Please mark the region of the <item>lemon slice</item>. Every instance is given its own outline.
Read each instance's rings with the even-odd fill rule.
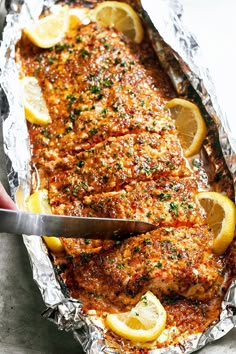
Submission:
[[[160,302],[154,294],[150,290],[144,295],[142,296],[140,300],[137,304],[130,312],[115,314],[111,314],[107,315],[106,319],[106,323],[109,328],[114,332],[120,336],[135,342],[146,342],[155,340],[163,331],[165,327],[166,323],[166,312],[164,308]]]
[[[186,100],[178,98],[176,98],[169,101],[165,106],[170,109],[172,118],[175,120],[176,127],[184,153],[185,157],[190,157],[196,154],[200,151],[203,141],[206,135],[206,127],[205,122],[202,116],[198,107],[194,104]]]
[[[138,15],[131,6],[125,3],[116,1],[105,1],[97,6],[93,12],[92,17],[93,20],[101,25],[106,26],[114,26],[118,30],[123,33],[129,38],[137,43],[141,42],[143,38],[143,29],[141,21]]]
[[[32,77],[26,77],[21,80],[23,91],[23,102],[25,114],[27,120],[34,124],[42,125],[46,125],[51,122],[51,119],[40,87],[36,78]]]
[[[68,28],[74,30],[72,29],[76,29],[77,30],[79,26],[82,22],[82,14],[80,10],[81,9],[73,8],[69,10],[69,24]]]
[[[77,8],[70,8],[68,13],[69,19],[69,27],[68,25],[69,30],[78,30],[79,25],[83,24],[85,25],[90,23],[90,19],[89,12],[90,10],[86,8],[79,8],[75,7]]]
[[[228,197],[216,192],[202,192],[198,194],[198,198],[200,203],[206,211],[208,224],[212,230],[215,236],[213,243],[213,248],[214,252],[218,255],[222,255],[225,251],[232,241],[234,237],[236,218],[236,212],[235,205]]]
[[[45,189],[41,189],[31,194],[27,201],[27,208],[30,212],[35,213],[52,214],[51,208],[48,201],[48,191]]]
[[[24,29],[23,31],[28,38],[29,38],[32,43],[41,48],[49,48],[55,45],[61,41],[67,29],[68,25],[68,6],[58,6],[55,12],[47,16],[40,19],[34,24],[29,27]]]
[[[27,210],[30,212],[35,213],[52,214],[51,208],[48,201],[48,192],[46,189],[42,189],[35,192],[31,195],[27,201]],[[60,253],[64,250],[63,246],[59,238],[55,237],[51,237],[43,236],[44,240],[46,244],[50,250],[56,253]]]

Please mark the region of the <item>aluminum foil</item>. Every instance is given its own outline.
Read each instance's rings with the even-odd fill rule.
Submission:
[[[233,138],[226,119],[222,114],[217,102],[215,91],[208,72],[201,63],[199,46],[190,32],[186,29],[181,21],[182,6],[178,0],[155,0],[155,7],[159,11],[153,11],[153,0],[142,0],[141,13],[148,24],[149,32],[154,48],[163,67],[170,77],[178,93],[183,96],[192,97],[198,102],[209,125],[214,127],[213,131],[219,132],[219,141],[226,164],[219,158],[218,168],[221,172],[226,173],[225,185],[228,185],[227,178],[231,180],[229,185],[235,186],[236,168],[236,143]],[[5,1],[9,12],[7,16],[0,49],[1,116],[3,123],[4,148],[8,164],[8,179],[10,184],[12,196],[16,199],[17,195],[21,195],[21,203],[30,193],[30,173],[29,168],[30,156],[29,141],[22,103],[22,95],[18,77],[18,69],[14,60],[15,50],[15,44],[20,37],[21,29],[26,26],[29,21],[36,20],[45,6],[49,7],[54,5],[54,0],[21,0]],[[39,288],[47,308],[42,315],[57,324],[58,328],[73,332],[75,339],[79,341],[85,352],[92,354],[99,353],[116,353],[120,352],[104,340],[103,331],[95,317],[84,315],[81,310],[81,303],[69,297],[67,290],[57,277],[45,246],[39,237],[22,236],[28,252],[33,272],[33,277]],[[189,337],[179,346],[150,350],[151,354],[191,353],[211,342],[220,338],[236,326],[236,280],[232,281],[222,304],[222,310],[219,322],[207,329],[205,333]],[[206,152],[211,158],[211,139],[206,147]]]

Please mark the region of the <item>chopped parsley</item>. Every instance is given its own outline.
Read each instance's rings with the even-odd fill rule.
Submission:
[[[48,58],[48,62],[51,66],[53,64],[56,59],[55,57],[50,57]]]
[[[96,98],[97,101],[98,99],[98,101],[102,99],[104,96],[104,95],[100,93]]]
[[[106,175],[105,174],[102,178],[105,184],[106,183],[107,183],[109,179],[110,178]]]
[[[195,158],[195,159],[192,160],[192,165],[197,168],[200,168],[201,164],[199,160]]]
[[[68,127],[65,129],[66,133],[72,132],[71,131],[74,129],[72,127]]]
[[[96,94],[94,93],[98,93],[102,90],[101,89],[99,86],[95,85],[91,85],[90,87],[89,85],[89,90],[90,92]]]
[[[144,239],[143,242],[145,245],[152,245],[152,241],[149,239]]]
[[[110,49],[111,47],[111,45],[107,43],[105,43],[104,46],[105,49]]]
[[[156,267],[160,269],[162,268],[162,262],[160,261],[158,261],[155,266]]]
[[[80,168],[84,166],[85,165],[85,161],[84,160],[80,160],[77,164],[77,167]]]
[[[98,129],[96,128],[94,128],[89,131],[91,135],[94,135],[98,133]]]
[[[147,296],[145,295],[144,294],[141,298],[141,301],[146,305],[144,306],[148,306]]]
[[[118,269],[122,269],[125,268],[125,265],[122,263],[118,264],[117,267]]]
[[[43,54],[39,54],[36,58],[35,60],[38,62],[40,62],[44,59],[44,55]]]
[[[80,54],[82,57],[86,57],[90,55],[90,54],[86,49],[82,49],[80,52]]]
[[[80,36],[76,37],[76,41],[77,43],[81,43],[82,42],[82,38],[83,37]]]
[[[70,101],[72,103],[78,98],[72,94],[70,94],[66,96],[66,99]]]
[[[55,46],[55,49],[56,53],[60,53],[61,52],[65,49],[69,49],[70,47],[70,45],[65,43],[66,44],[60,44]]]
[[[79,114],[83,111],[79,108],[75,108],[74,111],[75,116],[76,115],[81,115]]]
[[[115,58],[115,62],[114,60],[115,65],[117,65],[121,63],[121,59],[119,58]]]
[[[140,105],[142,108],[145,104],[144,100],[142,98],[140,101]]]
[[[168,161],[166,163],[167,168],[168,166],[170,170],[174,170],[175,168],[175,166],[172,162]]]
[[[174,202],[171,202],[169,208],[169,212],[173,212],[175,216],[178,216],[178,204]]]
[[[157,197],[162,201],[169,200],[171,197],[170,193],[160,193]]]
[[[104,87],[111,87],[113,84],[112,80],[108,79],[104,79],[103,82],[102,81]]]
[[[50,138],[50,131],[49,130],[45,128],[46,129],[44,129],[41,131],[44,136],[44,137],[49,138]]]

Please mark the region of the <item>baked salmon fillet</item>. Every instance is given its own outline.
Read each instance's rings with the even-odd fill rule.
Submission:
[[[173,293],[197,300],[209,300],[215,295],[222,283],[222,277],[220,273],[222,269],[222,265],[213,254],[211,245],[212,235],[208,230],[207,225],[195,228],[178,227],[160,228],[152,232],[140,236],[132,237],[125,241],[114,244],[106,249],[93,254],[82,252],[82,248],[76,247],[77,240],[72,239],[63,240],[67,251],[74,259],[72,271],[77,288],[72,293],[73,297],[83,296],[85,306],[89,306],[88,297],[97,298],[102,295],[104,303],[120,306],[124,311],[125,305],[130,306],[135,305],[143,294],[150,290],[159,297]]]
[[[17,59],[21,66],[21,76],[34,76],[40,85],[51,119],[47,126],[41,126],[28,122],[32,157],[32,193],[38,185],[48,190],[49,203],[54,214],[132,219],[150,222],[159,226],[155,231],[120,241],[109,240],[71,239],[61,238],[63,249],[62,254],[53,254],[54,265],[68,288],[71,296],[82,301],[85,314],[94,309],[100,317],[109,312],[129,311],[149,289],[163,302],[168,314],[167,328],[175,326],[188,335],[204,330],[217,318],[224,293],[224,279],[225,269],[224,260],[213,254],[213,233],[207,225],[205,213],[198,201],[198,177],[184,156],[174,122],[165,106],[168,100],[177,96],[170,81],[161,68],[148,39],[137,45],[114,28],[100,26],[92,21],[67,31],[66,35],[60,43],[48,49],[37,48],[24,34],[16,47]],[[165,346],[174,343],[171,337],[157,346]]]
[[[54,169],[54,163],[49,162],[59,159],[74,157],[79,151],[89,149],[100,141],[104,141],[110,137],[122,136],[126,134],[150,131],[160,134],[164,131],[174,131],[175,127],[168,113],[164,108],[164,103],[175,94],[170,83],[162,71],[153,53],[146,42],[142,51],[138,50],[141,47],[129,42],[119,33],[111,29],[100,28],[96,24],[92,23],[86,26],[80,26],[76,32],[68,33],[63,43],[47,50],[42,50],[32,45],[27,38],[23,37],[20,44],[20,59],[24,75],[36,76],[44,94],[52,121],[50,125],[44,128],[33,125],[31,130],[32,144],[34,148],[33,160],[37,165],[41,162]]]
[[[169,176],[170,177],[163,177],[158,180],[144,181],[139,182],[135,181],[128,184],[122,190],[86,196],[82,198],[72,200],[68,198],[63,200],[65,202],[52,204],[53,211],[57,214],[68,215],[74,215],[100,217],[104,217],[141,220],[153,223],[160,226],[170,226],[174,227],[199,225],[205,223],[205,216],[196,198],[196,191],[197,187],[196,180],[191,177],[182,178]]]

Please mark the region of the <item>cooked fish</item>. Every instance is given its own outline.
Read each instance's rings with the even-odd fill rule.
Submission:
[[[92,194],[79,199],[69,200],[69,198],[63,203],[53,206],[54,212],[58,214],[64,214],[85,216],[104,217],[142,220],[162,226],[170,226],[174,227],[185,226],[201,225],[206,223],[202,209],[199,206],[196,196],[197,185],[195,179],[191,177],[182,178],[172,177],[162,177],[158,180],[144,181],[139,182],[135,181],[126,185],[123,190]]]
[[[42,90],[52,121],[47,127],[41,127],[28,123],[32,154],[32,166],[40,177],[41,186],[49,190],[49,201],[54,213],[85,216],[138,219],[155,223],[160,227],[153,232],[128,239],[122,242],[74,239],[62,239],[66,255],[54,255],[55,266],[62,267],[63,278],[72,296],[83,300],[85,311],[89,309],[112,311],[126,310],[133,306],[146,291],[150,290],[165,301],[169,312],[169,326],[177,325],[178,310],[182,317],[186,308],[193,314],[198,305],[198,319],[189,327],[194,334],[205,323],[207,327],[219,312],[224,276],[224,263],[212,253],[213,234],[206,224],[206,217],[196,198],[198,191],[197,177],[184,157],[175,126],[165,105],[175,94],[170,82],[161,68],[147,40],[140,45],[136,45],[112,28],[102,28],[92,22],[69,32],[61,43],[50,49],[38,49],[23,35],[17,46],[17,57],[21,64],[22,74],[36,77]],[[176,295],[188,300],[176,307],[171,307],[166,299],[173,299]]]
[[[212,233],[208,231],[207,225],[194,228],[188,227],[170,228],[160,228],[150,233],[131,238],[121,243],[115,244],[111,247],[96,253],[84,253],[81,248],[76,248],[77,240],[73,239],[64,240],[67,253],[74,257],[72,273],[77,286],[72,292],[73,296],[81,294],[86,304],[92,293],[96,299],[101,293],[105,304],[116,304],[120,307],[125,305],[130,306],[134,305],[138,300],[148,289],[158,296],[174,293],[200,301],[213,298],[218,291],[222,283],[222,263],[212,253]]]
[[[86,26],[80,26],[76,32],[69,33],[62,44],[57,45],[49,50],[42,50],[34,46],[23,36],[17,51],[24,75],[37,77],[43,92],[53,124],[45,128],[35,126],[31,127],[31,139],[34,151],[32,158],[38,166],[41,160],[53,169],[54,165],[49,163],[61,158],[66,158],[71,155],[73,156],[81,150],[90,149],[94,144],[111,137],[147,131],[155,132],[159,134],[165,131],[175,131],[173,122],[164,107],[164,103],[170,98],[174,96],[174,91],[167,77],[162,71],[150,47],[145,43],[142,52],[138,46],[128,41],[114,30],[110,29],[99,28],[96,24],[92,23]]]
[[[81,152],[71,158],[66,158],[67,163],[69,159],[70,168],[62,163],[62,168],[57,169],[57,173],[49,177],[49,192],[51,205],[54,205],[54,201],[62,203],[69,198],[69,200],[79,199],[85,195],[118,190],[132,181],[149,180],[159,178],[167,175],[178,176],[187,176],[191,173],[186,166],[186,162],[181,153],[181,148],[177,138],[174,134],[162,137],[159,134],[146,132],[138,134],[129,134],[119,137],[110,138],[94,146],[92,149]],[[172,145],[172,150],[167,147]]]

